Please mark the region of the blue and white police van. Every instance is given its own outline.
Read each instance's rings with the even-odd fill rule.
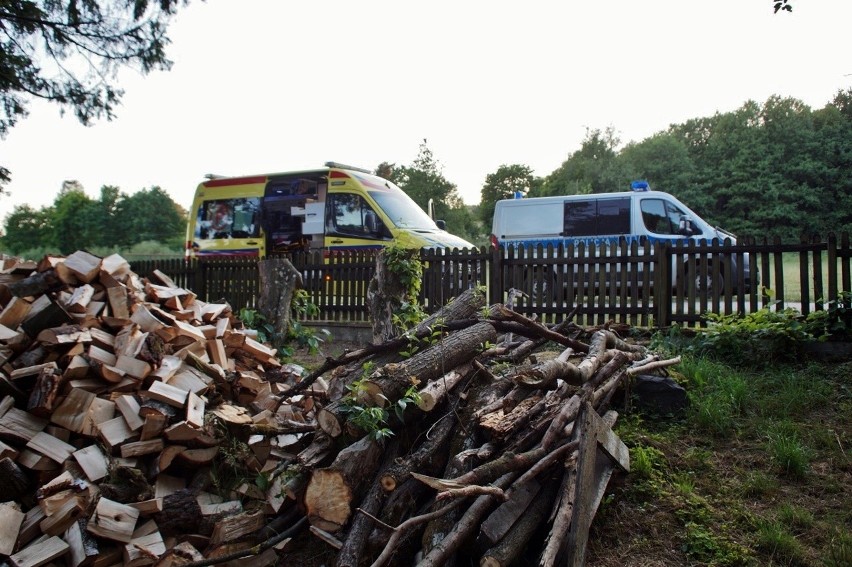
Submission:
[[[648,241],[653,245],[662,241],[673,241],[691,239],[697,242],[717,240],[721,242],[729,240],[736,245],[736,236],[722,229],[712,226],[672,195],[664,192],[651,190],[646,181],[636,181],[631,184],[632,191],[621,192],[512,199],[501,200],[496,203],[490,238],[491,245],[496,248],[524,247],[534,249],[539,245],[547,246],[593,244],[599,249],[618,245],[625,240],[629,243]],[[746,291],[751,290],[752,274],[745,256],[744,277]],[[696,281],[699,287],[710,289],[714,283],[708,276],[707,281]],[[736,262],[732,267],[736,274]]]

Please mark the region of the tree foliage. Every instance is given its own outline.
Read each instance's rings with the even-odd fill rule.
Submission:
[[[177,249],[184,238],[186,223],[185,211],[159,187],[144,189],[130,195],[122,194],[117,187],[103,186],[99,200],[91,199],[77,181],[66,181],[51,206],[36,210],[27,205],[16,206],[4,221],[3,250],[16,254],[39,247],[49,248],[62,254],[69,254],[77,250],[96,248],[126,249],[142,242],[156,241]]]
[[[497,171],[486,176],[485,183],[482,188],[479,210],[480,219],[486,227],[491,227],[495,205],[498,200],[513,198],[517,194],[524,196],[530,193],[533,188],[538,186],[540,180],[534,176],[533,171],[529,166],[519,164],[505,165],[499,167]]]
[[[616,149],[620,142],[613,127],[609,127],[602,131],[598,129],[588,129],[580,149],[575,152],[556,170],[546,177],[540,187],[532,196],[543,196],[607,192],[618,190],[625,185],[617,185],[621,177],[615,169],[617,153]]]
[[[376,174],[392,181],[402,189],[425,211],[429,211],[431,201],[434,218],[444,220],[450,232],[468,240],[474,240],[481,237],[481,231],[469,209],[465,205],[455,185],[444,177],[441,164],[435,158],[425,139],[420,145],[418,155],[410,165],[400,166],[384,162],[375,169]]]
[[[588,130],[580,148],[555,170],[529,190],[529,197],[627,191],[632,180],[647,179],[653,188],[674,194],[707,221],[742,235],[796,241],[804,234],[852,231],[852,89],[838,92],[830,103],[815,111],[797,99],[773,96],[762,104],[750,100],[733,111],[688,120],[618,150],[620,142],[613,128]],[[492,193],[505,172],[502,167],[487,177],[482,190],[482,219],[488,226],[492,213],[484,210],[495,197]]]
[[[34,99],[42,99],[58,104],[63,111],[71,111],[83,125],[87,125],[97,118],[111,119],[124,92],[115,83],[117,70],[126,66],[147,73],[153,70],[168,70],[172,63],[165,55],[167,23],[181,0],[1,0],[0,5],[0,138],[4,137],[19,119],[27,115],[28,104]],[[9,181],[9,170],[0,167],[0,183]]]

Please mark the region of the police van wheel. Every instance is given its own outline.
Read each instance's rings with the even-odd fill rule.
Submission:
[[[721,292],[724,288],[724,281],[723,274],[711,275],[713,274],[707,274],[703,277],[699,274],[694,277],[695,289],[698,292],[705,291],[709,293],[716,289]],[[689,266],[684,266],[684,272],[685,274]]]
[[[555,273],[551,271],[542,272],[541,270],[535,270],[530,274],[528,273],[525,283],[525,287],[531,299],[535,304],[539,304],[543,301],[550,300],[553,296],[553,291],[555,287],[556,279]]]

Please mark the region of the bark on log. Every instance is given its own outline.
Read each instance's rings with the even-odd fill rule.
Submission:
[[[56,408],[55,405],[62,382],[62,376],[57,373],[59,369],[46,367],[41,369],[30,395],[27,407],[27,410],[34,415],[44,418],[49,418]]]
[[[284,337],[289,329],[292,299],[295,290],[302,287],[302,277],[300,273],[287,258],[271,257],[260,261],[258,265],[260,281],[260,294],[258,300],[258,310],[275,329],[275,333]]]
[[[373,390],[376,394],[370,399],[365,398],[358,401],[373,406],[383,406],[386,402],[394,403],[401,398],[408,388],[419,383],[424,384],[443,375],[448,369],[452,369],[472,359],[479,351],[483,343],[495,340],[496,332],[492,325],[486,322],[482,322],[465,329],[461,330],[447,336],[436,345],[413,356],[403,362],[386,364],[377,370],[366,380],[362,381],[363,391]],[[333,437],[339,436],[344,430],[346,419],[346,402],[338,400],[319,410],[318,422],[322,430]]]
[[[423,469],[425,463],[432,461],[431,466],[441,463],[438,455],[445,454],[446,450],[445,444],[448,443],[450,434],[457,423],[454,415],[450,414],[442,419],[428,431],[426,439],[412,454],[391,464],[381,475],[380,482],[383,489],[387,492],[395,490],[397,486],[410,477],[412,471],[421,472],[428,475]]]
[[[39,272],[16,282],[6,284],[5,286],[13,296],[20,297],[26,297],[35,296],[60,290],[66,285],[56,273],[54,269],[49,269],[43,272]]]
[[[393,315],[405,301],[408,295],[408,289],[399,276],[390,268],[388,261],[387,250],[382,249],[376,257],[376,271],[368,286],[367,297],[373,334],[372,344],[381,344],[400,334],[393,322]],[[408,261],[415,261],[419,253],[419,249],[401,252],[409,254]]]
[[[27,474],[8,456],[0,460],[0,502],[8,502],[16,500],[31,489],[31,484]]]
[[[196,499],[196,493],[189,489],[181,489],[163,498],[163,512],[153,515],[162,535],[167,536],[176,536],[189,533],[198,533],[203,518],[200,506]],[[212,530],[212,526],[209,526],[208,530]]]
[[[417,336],[422,336],[440,326],[443,326],[450,322],[463,320],[473,318],[485,305],[485,296],[484,291],[480,288],[474,287],[466,290],[457,297],[418,324],[410,334]]]
[[[465,364],[452,370],[441,377],[429,382],[418,392],[419,396],[417,404],[420,409],[427,412],[431,411],[441,403],[446,398],[447,394],[469,375],[473,369],[473,365],[469,364]]]
[[[473,453],[481,443],[478,428],[467,427],[462,424],[472,423],[473,417],[477,408],[488,405],[501,398],[512,388],[513,384],[509,379],[496,379],[487,372],[480,371],[475,376],[474,381],[468,394],[468,404],[462,409],[459,420],[460,426],[455,429],[454,435],[450,442],[450,458],[442,476],[447,479],[459,476],[469,469],[468,461],[457,456]],[[453,504],[440,503],[433,506],[434,511],[444,510],[444,514],[438,514],[426,524],[422,538],[422,546],[424,553],[428,552],[443,539],[452,528],[461,513],[458,508],[452,508]]]
[[[475,532],[481,520],[491,509],[496,501],[494,496],[479,496],[467,510],[451,532],[432,549],[416,567],[443,567],[451,557],[471,534]],[[511,472],[504,475],[492,483],[495,488],[506,489],[517,476],[517,472]]]
[[[358,513],[354,518],[336,560],[336,567],[357,567],[363,562],[364,552],[367,547],[369,536],[374,527],[374,517],[378,515],[386,498],[386,493],[379,482],[375,480],[370,484],[370,489],[359,505]],[[393,464],[399,452],[399,442],[396,436],[385,449],[382,466],[377,476],[381,477],[382,471]]]
[[[528,544],[536,532],[548,517],[552,507],[553,500],[556,495],[559,483],[552,481],[546,484],[526,510],[512,526],[508,532],[499,542],[484,553],[480,561],[480,567],[509,567],[515,563],[527,549]]]

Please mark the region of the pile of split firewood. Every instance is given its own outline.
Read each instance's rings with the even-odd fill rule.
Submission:
[[[158,271],[140,278],[118,254],[101,259],[81,250],[69,256],[7,264],[0,277],[0,556],[12,565],[210,565],[234,561],[254,565],[311,565],[305,546],[325,550],[325,565],[447,565],[456,557],[493,566],[535,561],[542,565],[581,564],[591,522],[613,470],[629,470],[628,450],[611,430],[617,414],[609,409],[614,395],[628,386],[632,375],[672,364],[602,328],[591,333],[569,322],[547,327],[511,311],[511,304],[486,307],[481,291],[470,289],[406,334],[328,359],[313,372],[280,361],[223,303],[205,303]]]

